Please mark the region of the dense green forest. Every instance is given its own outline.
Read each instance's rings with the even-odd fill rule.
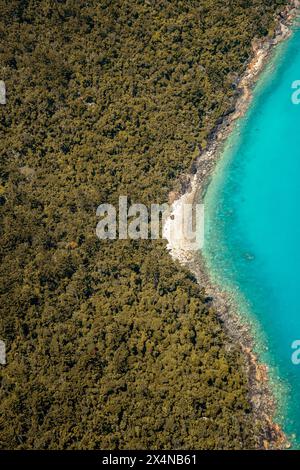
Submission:
[[[265,0],[0,0],[0,78],[6,82],[7,104],[0,107],[1,180],[0,184],[1,238],[0,292],[1,319],[0,338],[7,344],[7,365],[1,366],[0,423],[1,447],[7,449],[182,449],[254,448],[261,445],[262,423],[254,420],[248,396],[248,385],[241,352],[226,336],[215,313],[206,301],[204,289],[198,286],[192,275],[172,261],[166,250],[164,241],[99,241],[95,234],[97,205],[104,202],[117,203],[119,195],[128,195],[129,202],[166,203],[169,191],[180,184],[180,176],[188,172],[222,116],[232,110],[236,94],[236,80],[245,68],[253,38],[274,34],[274,13],[286,2]]]

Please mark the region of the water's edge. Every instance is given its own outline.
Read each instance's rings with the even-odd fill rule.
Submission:
[[[234,298],[214,284],[210,276],[209,270],[201,253],[189,250],[185,239],[180,242],[168,238],[168,248],[172,257],[190,269],[195,275],[199,284],[204,287],[208,302],[211,302],[227,334],[234,342],[239,344],[245,358],[245,366],[249,384],[249,397],[254,411],[254,419],[263,424],[262,434],[260,438],[260,447],[265,449],[272,448],[278,449],[289,448],[291,445],[278,424],[275,422],[276,400],[269,374],[267,365],[260,363],[258,358],[254,351],[255,342],[250,323],[240,315],[238,306]],[[253,57],[239,83],[240,94],[237,99],[235,110],[231,115],[224,117],[223,121],[216,130],[204,154],[199,155],[196,164],[196,172],[192,175],[184,176],[185,184],[180,194],[172,192],[170,194],[170,201],[173,205],[173,213],[179,213],[185,203],[197,204],[203,200],[217,163],[221,157],[225,143],[235,127],[237,119],[243,116],[247,110],[251,101],[253,88],[269,60],[275,45],[290,37],[292,24],[299,13],[299,4],[298,0],[292,0],[277,19],[278,26],[274,38],[261,41],[253,41]]]

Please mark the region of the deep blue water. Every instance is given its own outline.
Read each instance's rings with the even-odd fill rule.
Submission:
[[[300,106],[292,103],[292,83],[300,78],[300,29],[296,27],[293,35],[288,41],[276,47],[271,60],[257,83],[249,110],[244,117],[238,120],[234,130],[228,139],[205,197],[205,214],[206,220],[204,254],[209,269],[214,281],[234,295],[243,318],[252,324],[256,340],[256,349],[262,361],[270,366],[273,387],[279,402],[277,418],[287,434],[292,437],[294,447],[300,447],[300,365],[293,364],[291,343],[300,338],[300,114]]]

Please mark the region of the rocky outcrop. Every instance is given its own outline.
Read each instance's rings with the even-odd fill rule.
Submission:
[[[2,80],[0,80],[0,104],[5,105],[6,103],[6,91],[5,82]]]

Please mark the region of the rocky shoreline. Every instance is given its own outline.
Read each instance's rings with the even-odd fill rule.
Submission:
[[[249,383],[249,396],[253,408],[254,420],[264,426],[260,437],[259,449],[285,449],[291,446],[278,424],[273,421],[276,409],[276,400],[270,388],[267,365],[260,363],[253,351],[254,340],[252,335],[250,326],[240,320],[234,300],[225,292],[220,290],[211,280],[200,252],[189,249],[189,242],[184,239],[172,238],[166,229],[165,235],[168,240],[167,248],[173,258],[189,268],[195,275],[200,285],[205,287],[205,295],[212,304],[229,337],[235,342],[239,344],[245,358],[246,370]],[[184,175],[181,179],[181,192],[177,193],[173,191],[169,194],[169,202],[172,206],[172,213],[164,226],[177,220],[182,224],[182,209],[185,204],[195,204],[202,201],[212,176],[213,171],[219,158],[226,139],[232,131],[236,120],[246,112],[252,97],[252,89],[259,75],[270,56],[273,46],[288,38],[291,33],[291,25],[299,13],[300,0],[292,0],[277,17],[277,28],[274,37],[263,40],[254,40],[252,44],[253,56],[237,86],[239,91],[234,111],[225,116],[211,137],[207,150],[199,155],[194,167],[194,173],[190,175]],[[177,229],[182,233],[182,226]]]

